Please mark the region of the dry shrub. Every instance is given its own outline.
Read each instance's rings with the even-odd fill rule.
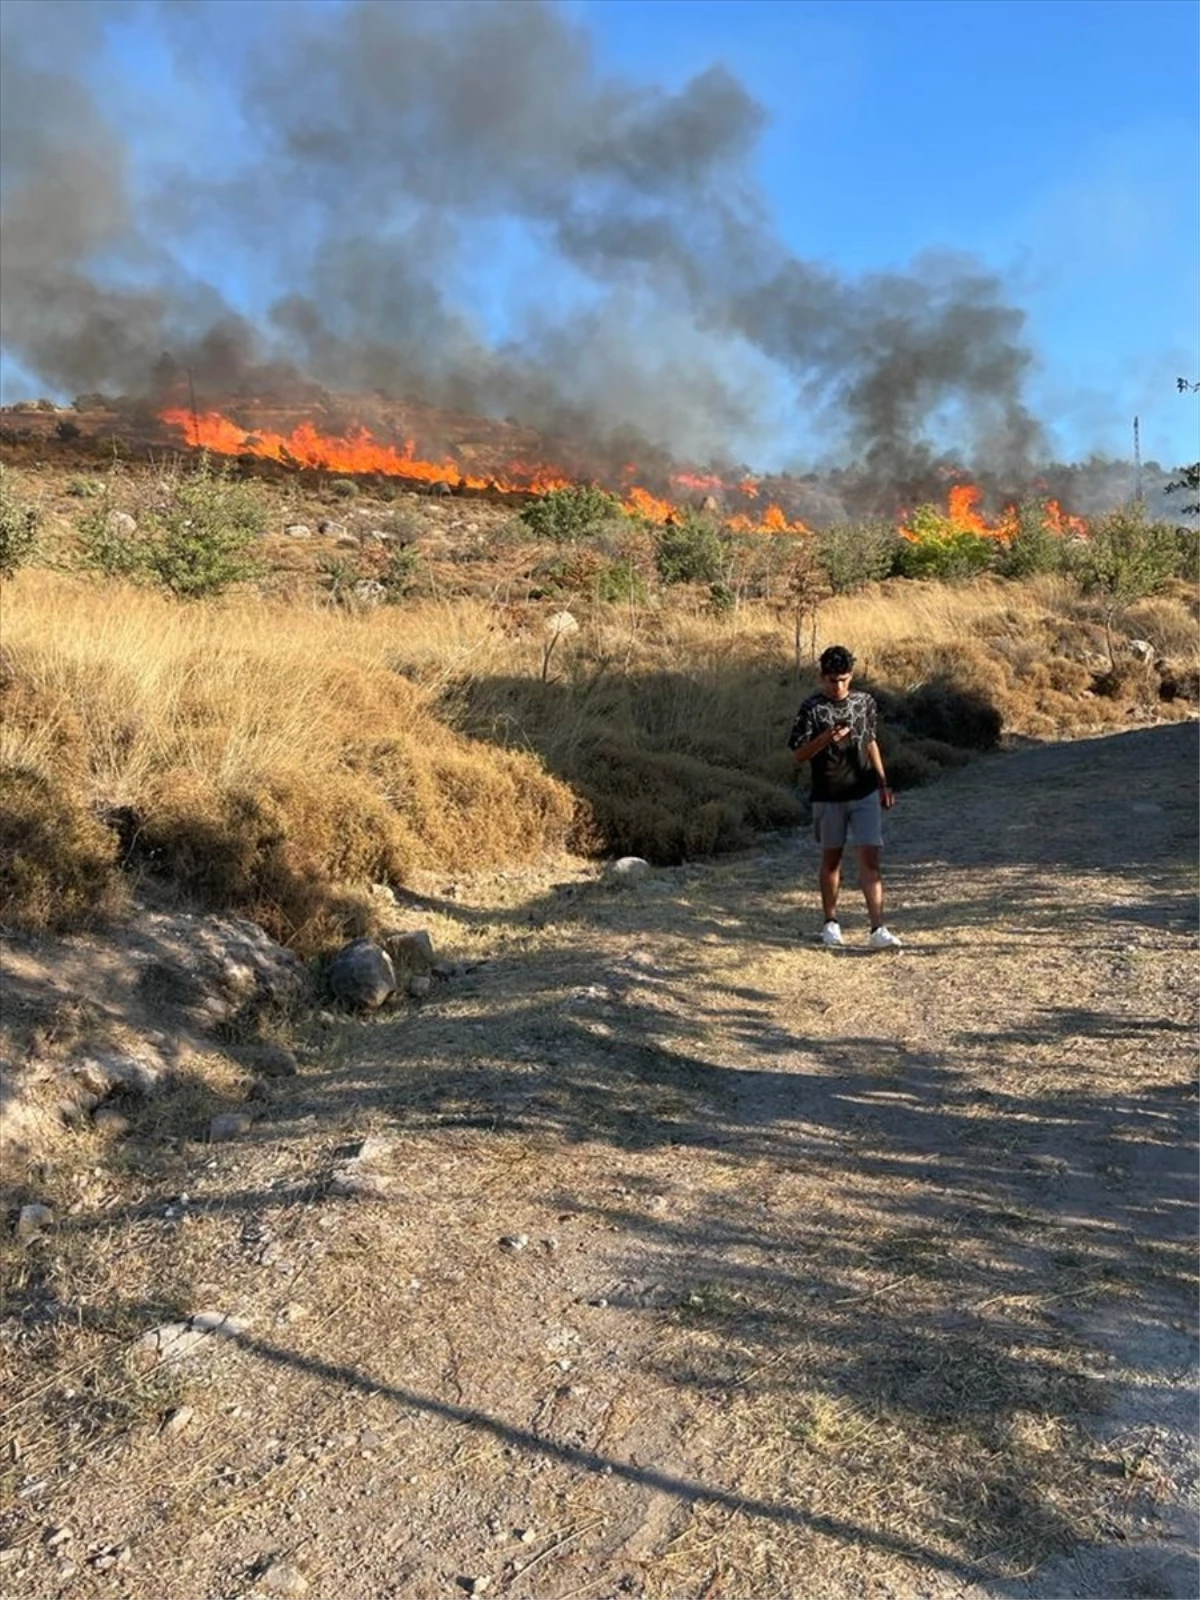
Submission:
[[[260,607],[193,608],[182,627],[178,613],[157,597],[109,584],[97,592],[43,573],[21,593],[10,618],[9,698],[19,713],[6,729],[6,755],[87,806],[123,817],[129,865],[174,884],[207,907],[240,911],[306,955],[363,928],[362,886],[373,880],[400,881],[412,867],[501,865],[563,847],[576,823],[576,800],[526,753],[472,743],[431,714],[429,692],[401,677],[388,663],[401,623],[373,627],[334,616]]]
[[[598,835],[611,853],[639,855],[663,865],[749,846],[760,829],[797,825],[802,813],[797,797],[774,782],[747,772],[717,767],[688,755],[651,750],[603,737],[580,747],[572,780],[588,802]]]
[[[934,781],[946,771],[965,765],[970,759],[968,752],[935,738],[911,738],[893,733],[885,735],[887,768],[890,781],[895,788],[902,789],[921,786]]]
[[[1123,706],[1151,707],[1159,698],[1160,677],[1150,663],[1132,659],[1120,659],[1109,670],[1096,674],[1092,679],[1092,689],[1095,694],[1112,701],[1120,701]]]
[[[1195,664],[1200,648],[1200,636],[1193,607],[1178,595],[1163,595],[1143,600],[1128,608],[1123,620],[1126,631],[1132,636],[1146,639],[1152,644],[1156,655]]]
[[[31,769],[7,765],[0,769],[0,919],[35,932],[67,932],[95,924],[118,911],[122,902],[122,882],[117,865],[117,838],[85,810],[69,781],[57,781]]]

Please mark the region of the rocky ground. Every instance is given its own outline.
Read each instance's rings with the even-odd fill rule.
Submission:
[[[123,935],[5,949],[25,1052],[8,1115],[31,1153],[11,1158],[5,1301],[0,1596],[405,1598],[435,1595],[721,1597],[1193,1596],[1196,1592],[1196,723],[997,754],[899,802],[886,856],[899,955],[870,955],[853,887],[844,898],[845,951],[819,947],[808,840],[780,836],[752,855],[623,878],[575,861],[539,873],[421,884],[399,909],[448,962],[421,993],[366,1019],[314,1012],[248,1047],[241,1004],[265,950],[181,983],[177,913],[160,907]],[[93,1088],[63,1127],[55,1062],[91,1056]],[[113,1063],[139,1061],[155,1085],[122,1080]]]

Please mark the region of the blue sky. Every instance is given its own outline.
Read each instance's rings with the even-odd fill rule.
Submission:
[[[774,232],[795,256],[849,280],[908,268],[929,252],[963,252],[1003,278],[1006,299],[1023,310],[1037,362],[1026,392],[1060,459],[1130,454],[1133,415],[1141,418],[1143,456],[1170,464],[1197,456],[1197,399],[1177,394],[1176,377],[1200,377],[1200,201],[1200,11],[1188,0],[892,0],[779,0],[563,0],[555,9],[589,37],[596,77],[677,92],[714,64],[728,68],[766,115],[747,160]],[[57,66],[75,33],[79,69],[127,143],[132,194],[174,225],[173,259],[255,318],[288,286],[264,245],[280,221],[266,212],[228,238],[209,186],[233,157],[252,167],[261,154],[237,107],[250,42],[287,34],[311,12],[335,24],[350,13],[348,0],[225,0],[210,6],[173,3],[166,33],[160,9],[139,0],[123,9],[95,49],[83,37],[102,12],[95,0],[43,1],[25,14],[58,20],[34,47]],[[586,285],[568,268],[533,271],[540,246],[527,225],[481,215],[457,221],[476,247],[446,264],[464,313],[486,337],[504,339],[532,307],[567,317],[587,300]],[[0,366],[6,400],[53,388],[9,351]],[[116,274],[159,271],[142,229],[138,252],[117,253]],[[743,384],[773,383],[756,352],[735,354]],[[293,256],[305,249],[305,215],[295,206],[287,216]],[[671,358],[687,346],[687,327],[664,331]],[[770,467],[773,443],[764,437],[757,465]]]
[[[602,60],[675,86],[716,60],[728,64],[770,113],[757,164],[782,232],[797,254],[832,262],[853,274],[904,265],[923,251],[945,247],[973,252],[1008,278],[1041,360],[1032,398],[1070,458],[1096,448],[1124,457],[1131,449],[1132,417],[1140,414],[1143,454],[1168,463],[1197,455],[1197,405],[1176,394],[1176,377],[1200,378],[1200,8],[1186,0],[841,0],[832,3],[762,3],[758,0],[577,0],[567,8],[592,28]]]

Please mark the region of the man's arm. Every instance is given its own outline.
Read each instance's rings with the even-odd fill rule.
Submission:
[[[879,780],[881,803],[884,809],[889,809],[895,804],[895,796],[888,783],[880,749],[876,738],[871,738],[866,747],[867,758],[876,773]]]
[[[797,764],[802,764],[835,742],[839,743],[850,736],[850,729],[843,723],[830,728],[825,729],[793,751]]]

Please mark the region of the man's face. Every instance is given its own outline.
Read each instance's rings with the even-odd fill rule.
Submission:
[[[834,701],[842,701],[849,697],[852,675],[849,671],[840,673],[821,673],[821,680],[825,694]]]

